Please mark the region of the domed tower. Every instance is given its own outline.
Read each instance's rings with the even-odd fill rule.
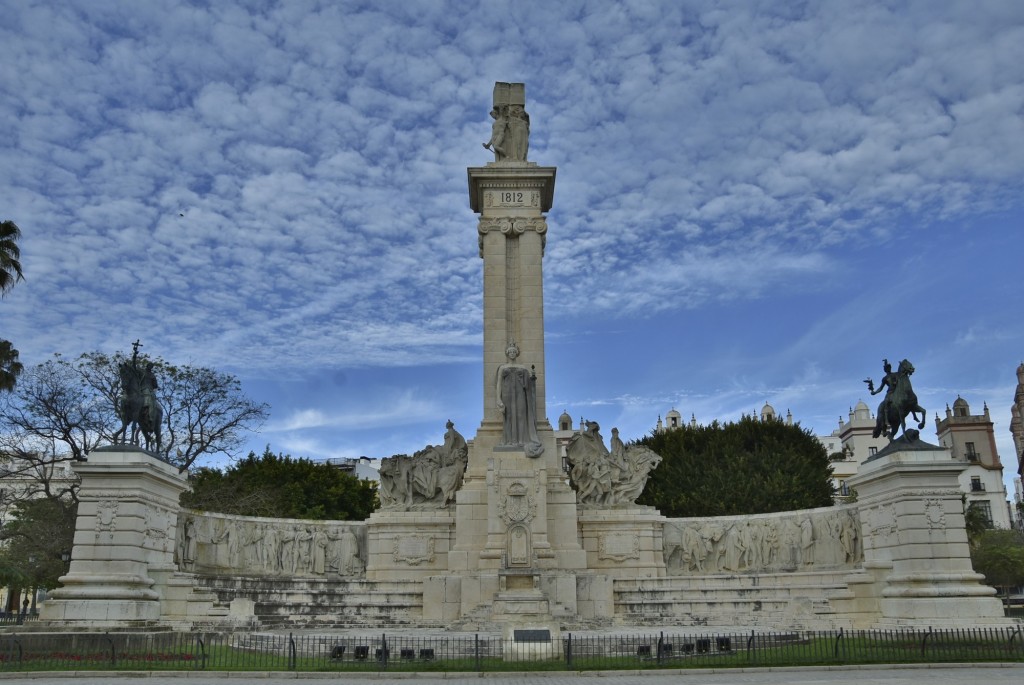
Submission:
[[[1010,522],[1006,506],[1006,490],[1003,481],[1002,465],[995,440],[993,423],[986,403],[981,414],[972,415],[968,401],[958,395],[951,408],[947,405],[945,418],[936,423],[936,433],[942,446],[950,449],[952,458],[965,463],[967,467],[959,476],[961,487],[967,498],[967,505],[981,509],[990,523],[1001,528],[1009,528]]]
[[[958,395],[957,399],[954,401],[952,411],[952,416],[961,417],[966,417],[970,416],[970,408],[968,402]]]
[[[872,421],[871,411],[867,404],[861,399],[855,406],[851,412],[850,419],[852,421]]]
[[[776,418],[776,414],[775,409],[771,405],[766,402],[761,410],[760,415],[762,421],[775,420]]]
[[[682,426],[682,416],[674,407],[665,415],[665,425],[666,429],[675,429]]]

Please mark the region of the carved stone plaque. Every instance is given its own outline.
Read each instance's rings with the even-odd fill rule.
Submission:
[[[598,558],[619,561],[631,558],[639,558],[639,539],[636,535],[618,534],[606,534],[600,538]]]
[[[414,566],[423,563],[433,562],[435,558],[433,538],[411,537],[394,538],[393,560],[397,563],[403,563]]]

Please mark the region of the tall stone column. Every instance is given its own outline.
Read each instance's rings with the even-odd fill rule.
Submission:
[[[122,627],[134,625],[151,625],[161,618],[161,590],[153,576],[165,578],[175,571],[176,524],[180,493],[187,489],[186,477],[173,466],[136,447],[116,446],[92,450],[86,462],[74,462],[71,467],[82,478],[70,571],[59,579],[62,587],[53,591],[41,610],[41,620],[91,627]]]
[[[471,443],[465,483],[456,498],[456,537],[449,558],[449,571],[461,574],[462,612],[485,605],[527,607],[505,591],[520,590],[523,598],[535,589],[546,598],[535,597],[527,613],[549,615],[575,611],[575,580],[565,573],[586,568],[586,555],[578,541],[575,493],[568,487],[552,429],[546,415],[546,374],[544,341],[543,260],[547,235],[546,213],[552,207],[556,168],[539,166],[525,159],[529,123],[522,84],[496,84],[493,115],[496,125],[489,145],[495,152],[496,162],[468,169],[470,205],[479,216],[477,227],[479,254],[483,260],[484,328],[481,425]]]

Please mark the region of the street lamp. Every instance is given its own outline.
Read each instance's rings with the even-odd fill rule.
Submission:
[[[65,550],[60,553],[60,558],[64,566],[64,572],[66,575],[69,571],[69,565],[71,558],[71,551]]]

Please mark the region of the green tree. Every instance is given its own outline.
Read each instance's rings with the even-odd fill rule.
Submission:
[[[751,417],[743,417],[739,422],[701,426],[685,426],[650,435],[639,441],[662,456],[663,462],[651,477],[638,503],[656,506],[665,516],[676,517],[717,516],[776,512],[832,505],[834,492],[828,455],[824,447],[808,430],[776,420],[761,421]]]
[[[964,508],[965,527],[968,539],[968,543],[972,549],[978,544],[981,538],[986,531],[992,528],[992,523],[988,514],[976,503],[967,504],[966,495],[961,495],[961,501]]]
[[[24,367],[19,360],[19,351],[15,349],[10,341],[0,339],[0,391],[11,391],[15,387],[17,379],[23,371]]]
[[[70,498],[42,498],[20,501],[14,506],[10,517],[0,528],[0,540],[4,543],[0,550],[0,584],[24,588],[53,588],[57,586],[57,580],[66,570],[61,554],[72,551],[77,509],[77,503]]]
[[[21,237],[21,232],[19,228],[13,221],[6,220],[0,223],[0,297],[4,296],[17,282],[23,280],[23,274],[20,259],[20,251],[17,242]]]
[[[0,225],[0,297],[5,296],[17,281],[23,280],[23,275],[20,259],[20,250],[16,242],[21,236],[21,231],[13,221],[2,221]],[[0,392],[13,390],[17,379],[23,370],[23,366],[19,361],[19,353],[9,341],[0,339]]]
[[[191,492],[182,493],[182,506],[192,509],[242,515],[323,520],[364,520],[376,507],[376,484],[361,480],[329,464],[272,453],[268,447],[259,457],[254,452],[223,469],[200,468],[190,476]]]
[[[987,583],[1002,590],[1007,603],[1012,589],[1024,584],[1024,536],[1021,531],[992,529],[983,531],[972,546],[971,555],[972,564],[975,571],[984,575]]]

